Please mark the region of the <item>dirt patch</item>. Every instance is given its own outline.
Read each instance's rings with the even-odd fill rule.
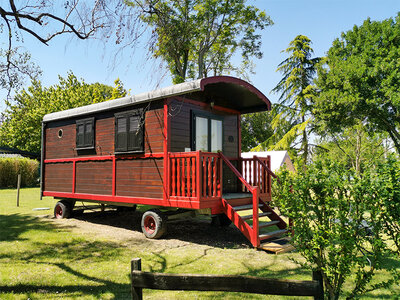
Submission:
[[[140,227],[140,223],[142,215],[141,211],[131,212],[118,212],[114,210],[104,211],[89,211],[80,215],[76,215],[69,219],[55,219],[51,216],[45,216],[58,225],[65,226],[72,230],[72,231],[91,235],[96,237],[105,238],[120,242],[126,246],[136,246],[140,244],[143,247],[154,247],[166,249],[192,245],[205,245],[218,248],[251,248],[251,245],[238,229],[231,225],[227,227],[212,226],[210,218],[188,218],[175,220],[167,222],[167,232],[162,238],[157,240],[147,239],[143,234]]]

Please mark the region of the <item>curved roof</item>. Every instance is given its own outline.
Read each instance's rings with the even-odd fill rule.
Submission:
[[[189,98],[204,102],[212,102],[216,105],[233,109],[242,113],[246,113],[270,110],[271,104],[268,98],[256,88],[249,83],[240,79],[228,76],[215,76],[182,83],[148,92],[84,106],[48,114],[44,116],[43,122],[75,117],[119,108],[166,98],[185,95]]]

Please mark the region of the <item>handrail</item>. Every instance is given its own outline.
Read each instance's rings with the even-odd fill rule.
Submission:
[[[232,171],[239,179],[247,188],[249,191],[253,191],[255,188],[250,185],[237,170],[232,164],[222,153],[223,152],[219,152],[220,157],[222,158],[227,165]]]
[[[275,178],[279,181],[279,180],[276,174],[270,170],[270,169],[263,161],[262,162],[258,156],[254,156],[254,157],[267,171],[271,176]]]

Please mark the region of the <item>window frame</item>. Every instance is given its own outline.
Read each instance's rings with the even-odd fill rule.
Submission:
[[[213,114],[208,112],[200,111],[193,111],[192,109],[191,114],[191,128],[192,126],[191,135],[191,147],[192,151],[197,151],[196,148],[196,117],[206,118],[208,126],[207,131],[207,143],[208,147],[207,152],[210,152],[215,153],[211,151],[212,144],[211,146],[211,126],[212,120],[222,121],[222,137],[221,135],[222,141],[222,148],[220,151],[224,152],[224,117],[222,116]]]
[[[145,115],[143,108],[139,108],[133,110],[115,113],[114,116],[115,121],[114,128],[114,154],[139,153],[145,153],[145,146],[144,148],[145,140]],[[129,143],[134,141],[131,140],[130,121],[131,116],[138,117],[138,130],[140,130],[139,134],[141,139],[140,143],[142,144],[138,147],[131,147]],[[124,118],[126,123],[126,129],[125,134],[124,141],[125,147],[118,147],[119,138],[118,125],[118,118]]]
[[[87,150],[94,149],[95,147],[95,118],[93,117],[89,117],[91,118],[88,118],[76,120],[76,140],[75,142],[76,150]],[[84,130],[83,133],[83,142],[82,144],[78,144],[79,140],[79,131],[78,129],[80,125],[83,125]],[[90,124],[91,128],[91,136],[87,139],[90,140],[86,143],[85,144],[85,140],[87,137],[88,133],[86,130],[88,124]]]

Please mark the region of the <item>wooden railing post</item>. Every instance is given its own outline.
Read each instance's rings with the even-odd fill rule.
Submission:
[[[323,279],[321,271],[313,271],[312,275],[312,279],[319,282],[318,293],[318,294],[314,296],[314,300],[323,300],[324,298],[324,294]]]
[[[135,258],[131,260],[131,286],[132,300],[142,300],[143,298],[142,288],[140,287],[135,287],[135,284],[132,276],[132,272],[135,271],[141,271],[141,259],[139,258]]]
[[[252,242],[253,246],[257,247],[260,245],[259,236],[259,215],[258,211],[259,207],[259,194],[260,190],[258,186],[253,186],[253,193],[252,191],[253,197],[253,223],[252,228],[253,226],[252,238]]]

